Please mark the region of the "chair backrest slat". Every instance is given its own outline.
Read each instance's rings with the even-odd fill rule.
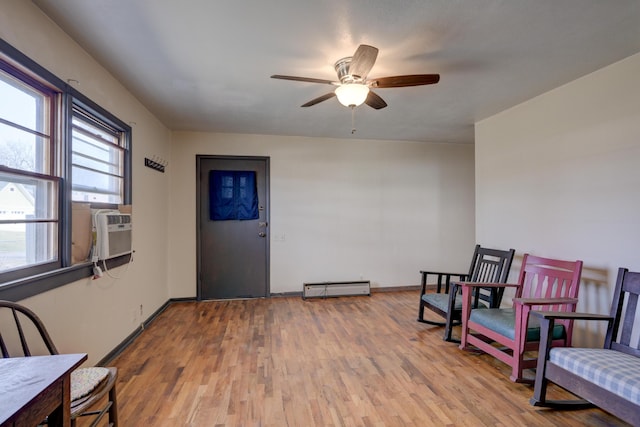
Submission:
[[[7,347],[2,335],[1,330],[0,332],[0,349],[2,353],[2,357],[5,358],[6,358],[10,357]]]
[[[506,283],[515,253],[515,249],[511,249],[507,251],[481,247],[477,244],[474,254],[474,259],[470,271],[469,282]],[[474,307],[477,306],[478,299],[485,301],[492,307],[499,306],[504,292],[504,288],[476,288]]]
[[[623,327],[621,333],[620,339],[620,343],[627,346],[631,346],[631,341],[633,328],[629,326],[627,322],[633,319],[637,309],[638,294],[628,294],[627,304],[624,316],[625,322],[623,322]]]
[[[636,273],[625,272],[624,283],[627,285],[623,287],[623,291],[627,294],[626,308],[622,325],[622,329],[620,339],[620,343],[631,347],[631,340],[634,327],[637,321],[636,315],[638,307],[638,297],[640,293],[640,276]],[[637,344],[634,348],[638,348]]]
[[[20,343],[23,351],[24,356],[31,356],[30,350],[26,339],[24,333],[22,326],[15,308],[12,308],[12,313],[18,334],[20,339]]]
[[[640,357],[640,334],[636,329],[640,328],[640,314],[638,311],[638,300],[640,296],[640,272],[631,272],[625,268],[619,268],[610,314],[614,319],[607,331],[604,348],[610,348]],[[636,342],[631,341],[635,338]]]
[[[9,301],[0,300],[0,312],[5,311],[9,311],[2,316],[7,319],[9,315],[13,318],[13,322],[6,322],[0,323],[0,346],[3,358],[16,357],[10,354],[10,348],[18,348],[17,343],[12,347],[7,340],[11,337],[17,336],[17,340],[9,340],[12,342],[19,341],[19,346],[22,351],[21,356],[31,356],[33,351],[41,347],[40,343],[44,344],[48,353],[53,355],[58,354],[57,350],[43,323],[35,313],[22,305]],[[39,335],[40,342],[34,347],[32,340]],[[34,327],[38,334],[32,333]],[[27,319],[32,324],[33,328],[28,324]],[[5,334],[1,333],[6,330]],[[25,320],[25,325],[22,324]]]

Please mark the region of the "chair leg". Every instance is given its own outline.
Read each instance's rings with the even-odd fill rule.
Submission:
[[[452,330],[454,325],[459,325],[460,323],[459,322],[455,322],[455,324],[452,320],[448,319],[445,325],[445,329],[443,337],[443,340],[447,342],[460,343],[460,340],[452,338]]]
[[[466,332],[463,325],[461,334],[461,338],[459,346],[459,349],[463,350],[467,350],[467,341]]]
[[[450,321],[449,320],[446,322],[445,329],[443,339],[444,341],[451,342],[452,330],[452,326]]]
[[[521,383],[525,383],[529,382],[531,383],[534,381],[528,381],[523,378],[522,379],[522,375],[517,373],[517,369],[515,368],[514,368],[510,377],[510,379],[512,382]]]
[[[530,400],[530,404],[534,406],[547,406],[546,400],[546,396],[548,381],[545,376],[545,372],[544,359],[541,361],[539,361],[538,366],[536,370],[536,377],[534,385],[534,392],[533,396]]]
[[[534,384],[534,379],[525,378],[523,374],[524,368],[524,352],[518,356],[517,353],[514,357],[512,369],[512,373],[509,379],[514,382],[528,384]],[[513,353],[516,353],[515,349]]]
[[[109,392],[109,399],[112,403],[109,409],[109,419],[110,425],[114,427],[118,427],[117,403],[116,398],[116,388],[115,384]]]
[[[424,305],[422,299],[422,295],[424,295],[426,291],[426,287],[427,275],[425,272],[421,272],[421,291],[420,300],[419,311],[417,321],[425,323],[424,322]]]
[[[537,370],[533,397],[530,398],[529,402],[532,406],[541,407],[545,407],[555,409],[585,409],[595,407],[595,405],[583,399],[567,400],[547,400],[546,397],[547,387],[549,382],[542,372],[541,374]]]

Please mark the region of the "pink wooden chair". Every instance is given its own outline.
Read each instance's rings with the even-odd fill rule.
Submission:
[[[459,283],[463,290],[462,335],[460,348],[468,351],[473,346],[493,356],[512,367],[511,380],[518,382],[533,382],[523,377],[523,369],[536,367],[537,359],[525,359],[524,352],[538,349],[540,336],[540,326],[538,318],[529,317],[530,310],[545,311],[552,310],[556,311],[575,312],[582,268],[582,261],[565,261],[532,256],[525,253],[517,284]],[[516,291],[512,308],[472,309],[472,300],[474,288],[479,286],[514,287]],[[557,322],[553,332],[552,346],[571,346],[571,341],[573,322],[570,318]]]

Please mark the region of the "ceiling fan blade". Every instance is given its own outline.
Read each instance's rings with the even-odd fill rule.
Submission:
[[[369,92],[365,101],[366,104],[375,109],[381,109],[386,107],[387,103],[378,95],[372,91],[369,91]]]
[[[312,106],[329,99],[335,96],[335,92],[329,92],[329,93],[314,99],[302,105],[301,107],[307,107]]]
[[[349,66],[349,74],[360,77],[364,80],[373,66],[376,60],[378,52],[378,49],[372,46],[366,45],[360,45],[355,52]]]
[[[272,75],[271,78],[297,81],[306,82],[326,84],[334,85],[338,85],[340,83],[329,80],[312,78],[294,76],[280,75]]]
[[[417,74],[415,75],[408,75],[384,77],[370,80],[369,84],[373,87],[380,88],[405,87],[434,84],[439,82],[440,78],[440,74]]]

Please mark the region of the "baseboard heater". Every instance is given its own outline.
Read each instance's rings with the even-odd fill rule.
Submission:
[[[371,292],[370,281],[346,281],[344,282],[328,282],[306,283],[303,284],[303,299],[310,298],[321,298],[345,296],[350,296],[365,295],[370,296]]]

